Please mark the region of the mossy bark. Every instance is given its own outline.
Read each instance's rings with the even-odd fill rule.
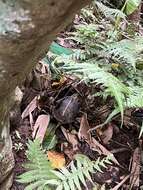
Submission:
[[[81,8],[90,2],[92,0],[24,0],[0,0],[0,187],[6,188],[8,190],[6,186],[4,187],[1,185],[6,184],[4,181],[10,173],[14,165],[14,161],[12,153],[12,149],[11,140],[9,134],[9,111],[12,104],[12,94],[17,85],[21,83],[31,70],[36,63],[46,52],[50,43],[56,36],[72,19],[74,14]]]

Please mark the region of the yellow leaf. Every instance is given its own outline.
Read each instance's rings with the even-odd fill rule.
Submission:
[[[52,87],[59,87],[63,85],[65,83],[66,79],[64,76],[57,82],[53,82],[52,85]]]
[[[55,151],[48,151],[47,153],[48,159],[51,163],[53,168],[60,169],[65,166],[65,162],[66,163],[64,155],[61,153],[59,153]]]
[[[119,66],[120,65],[116,63],[112,63],[112,67],[113,69],[117,69]]]

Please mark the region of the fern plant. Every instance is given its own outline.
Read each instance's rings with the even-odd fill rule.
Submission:
[[[103,97],[112,97],[114,102],[115,108],[115,113],[121,113],[122,121],[123,123],[123,113],[126,108],[139,108],[143,107],[142,97],[143,81],[142,77],[143,73],[143,69],[140,69],[142,66],[143,38],[138,32],[134,31],[135,36],[131,37],[127,30],[122,31],[121,29],[115,27],[116,23],[116,18],[118,17],[125,20],[126,16],[122,11],[108,7],[101,3],[94,1],[91,8],[87,7],[85,18],[88,14],[89,9],[90,11],[89,15],[92,15],[94,18],[94,10],[97,9],[102,13],[101,17],[97,17],[97,19],[90,21],[86,22],[86,18],[84,19],[84,23],[75,26],[75,31],[70,33],[68,39],[72,40],[76,45],[77,49],[74,49],[73,54],[69,55],[61,55],[56,57],[52,64],[59,72],[61,71],[69,74],[73,74],[77,76],[82,80],[86,81],[89,85],[96,84],[100,84],[101,90],[98,94],[100,95],[103,94]],[[107,18],[111,16],[115,18],[112,20]],[[81,17],[84,17],[83,13]],[[111,114],[113,116],[116,114]],[[120,25],[120,21],[118,24]],[[109,117],[111,119],[110,114]]]
[[[38,189],[44,190],[47,185],[46,184],[53,179],[57,177],[52,173],[52,167],[50,162],[48,161],[47,156],[46,156],[41,148],[40,143],[38,140],[33,141],[35,142],[29,141],[30,142],[26,145],[28,146],[27,157],[29,161],[28,163],[24,165],[25,169],[26,169],[30,170],[26,172],[19,177],[18,181],[21,183],[25,183],[30,184],[24,189],[27,190],[32,190],[37,188]]]
[[[104,5],[103,3],[96,1],[94,1],[94,5],[98,7],[102,14],[107,18],[116,19],[114,18],[119,17],[125,20],[126,18],[126,16],[121,10],[112,8],[109,7]]]
[[[139,87],[141,88],[137,87],[135,87],[130,90],[132,90],[132,94],[131,92],[130,96],[127,97],[126,106],[126,107],[131,108],[142,108],[143,106],[143,88]]]
[[[62,67],[66,72],[70,73],[75,74],[75,73],[86,82],[100,84],[102,88],[103,87],[105,95],[108,96],[114,97],[121,113],[122,118],[123,120],[123,114],[126,97],[128,97],[131,92],[129,88],[124,84],[116,77],[110,73],[102,69],[96,64],[90,63],[85,63],[85,61],[82,65],[82,63],[71,64],[67,64]]]
[[[107,157],[102,159],[98,158],[96,161],[92,161],[87,157],[83,155],[76,155],[75,159],[76,160],[71,162],[70,166],[68,168],[64,167],[60,170],[56,170],[52,168],[51,163],[49,162],[47,157],[41,149],[40,142],[37,140],[33,141],[35,142],[29,141],[28,148],[27,156],[29,161],[29,163],[25,164],[25,168],[30,170],[19,176],[18,182],[28,184],[25,189],[26,190],[48,190],[52,189],[61,190],[74,190],[76,189],[81,190],[83,185],[84,187],[88,186],[86,184],[86,180],[88,180],[93,184],[92,178],[91,177],[93,173],[98,172],[96,171],[102,172],[102,169],[107,167],[106,166],[107,164],[111,164],[111,158]]]
[[[104,50],[108,55],[108,56],[112,57],[112,59],[118,60],[119,64],[120,63],[132,64],[131,65],[134,69],[136,68],[136,64],[138,59],[140,55],[143,50],[143,38],[138,36],[139,37],[135,37],[135,39],[124,39],[120,41],[115,42],[108,44],[107,45]]]
[[[67,73],[77,75],[80,79],[85,81],[92,85],[93,83],[100,84],[101,90],[99,94],[103,94],[105,98],[107,96],[113,97],[115,103],[115,107],[113,111],[107,118],[105,122],[107,125],[107,121],[111,120],[117,113],[121,112],[122,121],[123,123],[123,113],[126,108],[142,108],[143,106],[142,96],[143,82],[142,77],[143,71],[139,69],[142,64],[143,38],[135,31],[135,36],[131,38],[129,34],[121,30],[119,31],[115,29],[116,21],[117,17],[121,18],[125,20],[126,18],[125,14],[121,11],[110,8],[96,1],[92,4],[100,9],[106,19],[105,21],[101,16],[97,22],[91,23],[82,24],[75,28],[75,32],[71,34],[72,38],[79,46],[83,50],[73,50],[76,52],[69,56],[63,56],[58,57],[56,61],[62,62],[63,64],[59,69]],[[107,17],[114,17],[114,21],[110,22]],[[117,65],[116,69],[113,68],[113,65]]]

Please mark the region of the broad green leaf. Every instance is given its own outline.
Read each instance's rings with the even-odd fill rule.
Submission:
[[[127,15],[129,15],[133,13],[139,6],[141,2],[141,0],[127,0],[126,5],[126,9],[125,10]]]
[[[61,46],[55,42],[52,42],[52,43],[49,49],[52,53],[59,55],[63,54],[68,55],[72,54],[73,52],[73,50],[69,48],[65,48]]]

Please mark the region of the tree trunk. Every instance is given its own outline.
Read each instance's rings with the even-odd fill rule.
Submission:
[[[25,77],[31,70],[36,63],[46,52],[50,43],[56,36],[71,20],[76,12],[92,0],[0,0],[0,189],[7,190],[11,187],[5,181],[11,172],[11,171],[14,166],[14,161],[12,151],[12,145],[9,133],[9,111],[12,105],[12,101],[13,93],[17,85],[18,85],[23,81]]]

